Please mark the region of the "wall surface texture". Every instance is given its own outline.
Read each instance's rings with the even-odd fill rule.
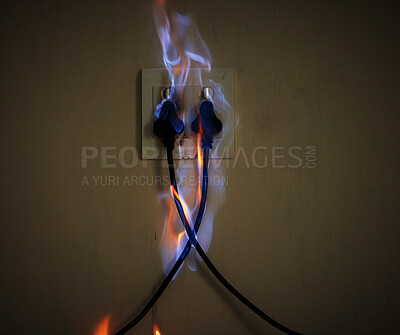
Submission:
[[[225,170],[228,177],[226,201],[216,215],[209,256],[225,276],[258,306],[284,324],[306,334],[393,334],[399,327],[400,272],[399,267],[399,108],[399,8],[383,2],[313,1],[168,1],[167,8],[192,15],[212,54],[213,66],[235,68],[236,150],[243,149],[236,163]],[[1,154],[1,221],[0,268],[1,334],[89,334],[106,315],[111,312],[110,329],[115,331],[140,309],[160,283],[163,274],[159,250],[164,218],[156,186],[82,186],[83,176],[152,176],[157,173],[167,176],[167,170],[154,161],[128,168],[102,168],[99,158],[82,169],[81,146],[140,147],[141,101],[140,69],[162,67],[161,50],[153,22],[151,2],[128,0],[8,1],[1,4],[0,138]],[[153,322],[158,324],[163,335],[196,334],[279,334],[225,292],[201,263],[196,273],[184,266],[154,308],[130,334],[151,334]],[[287,164],[295,164],[286,151],[291,146],[302,147],[300,154],[305,164],[306,146],[316,146],[317,168],[289,168]],[[284,147],[283,169],[271,166],[272,147]],[[258,168],[251,162],[255,147],[257,165],[268,159],[268,167]]]

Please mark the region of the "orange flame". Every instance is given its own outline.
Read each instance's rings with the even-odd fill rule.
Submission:
[[[202,195],[201,188],[202,190],[201,180],[201,176],[203,165],[203,159],[201,149],[201,131],[200,131],[197,137],[197,149],[198,169],[198,177],[199,175],[198,190],[197,203],[199,204],[201,200]],[[199,126],[201,130],[201,123],[199,123]]]
[[[153,328],[153,335],[162,335],[158,326],[156,325],[154,325]]]
[[[182,207],[184,214],[186,220],[189,224],[191,227],[191,222],[190,217],[191,219],[190,211],[186,203],[185,202],[179,195],[173,186],[171,185],[170,189],[174,197],[182,206]]]
[[[165,220],[164,226],[164,230],[161,238],[160,245],[162,252],[161,254],[163,259],[164,271],[167,272],[171,269],[169,267],[171,262],[176,260],[181,247],[185,241],[185,233],[178,217],[178,213],[176,209],[174,198],[169,194],[163,194],[160,198],[161,202],[160,202],[164,209],[166,215]]]
[[[110,314],[108,314],[100,323],[97,327],[94,333],[94,335],[108,335],[109,333],[108,327],[109,329]]]
[[[177,244],[179,248],[179,244],[180,245],[182,241],[184,236],[185,236],[185,231],[184,231],[180,233],[179,233],[177,237]]]

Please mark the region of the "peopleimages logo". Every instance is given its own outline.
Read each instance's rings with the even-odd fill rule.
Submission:
[[[288,147],[282,146],[274,146],[269,148],[265,146],[257,146],[250,152],[246,151],[242,146],[238,148],[233,159],[218,159],[218,164],[228,168],[230,167],[234,168],[243,162],[247,168],[292,168],[290,169],[305,168],[312,169],[317,167],[317,151],[316,146],[292,146]],[[105,169],[122,168],[131,169],[139,166],[145,169],[148,165],[146,160],[139,160],[138,150],[132,146],[125,146],[119,149],[114,146],[103,146],[99,147],[89,146],[84,146],[82,149],[82,155],[81,168],[86,169],[89,165]],[[163,167],[167,167],[167,160],[161,160]]]
[[[141,170],[148,168],[148,160],[140,160],[138,150],[132,146],[126,146],[119,148],[115,146],[103,146],[99,147],[91,146],[85,146],[81,148],[81,166],[84,171],[90,171],[104,169],[104,173],[100,173],[89,175],[84,175],[81,181],[81,186],[169,186],[169,180],[168,176],[155,175],[151,172],[140,175],[125,175],[124,171],[130,171],[124,169],[133,169],[138,166]],[[226,168],[234,168],[239,167],[263,169],[269,168],[276,169],[281,169],[285,168],[294,169],[313,169],[317,167],[317,150],[316,146],[275,146],[271,147],[261,146],[257,146],[252,151],[247,151],[242,147],[237,148],[236,153],[233,159],[214,159],[209,163],[218,168],[222,166]],[[213,184],[217,186],[228,184],[228,176],[211,176],[209,178],[209,185]],[[179,183],[187,185],[196,185],[199,179],[194,176],[178,178]],[[175,163],[178,164],[180,169],[189,168],[193,168],[193,160],[180,160]],[[166,160],[158,160],[158,164],[163,168],[168,168],[168,164]],[[108,174],[113,169],[118,169],[120,174]]]

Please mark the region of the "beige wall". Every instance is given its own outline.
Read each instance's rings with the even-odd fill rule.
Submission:
[[[243,157],[228,171],[227,201],[217,214],[209,256],[232,283],[269,314],[285,324],[307,334],[389,334],[399,327],[399,262],[398,157],[399,85],[398,10],[389,5],[329,1],[302,2],[276,1],[183,1],[169,1],[170,8],[193,15],[213,57],[213,66],[236,68],[235,104],[240,123],[236,130],[236,147],[242,146],[249,157],[256,146],[266,146],[270,158],[271,146],[316,145],[318,166],[314,169],[247,168]],[[107,313],[111,312],[111,327],[114,331],[139,309],[163,277],[158,245],[164,216],[157,200],[158,187],[81,187],[82,176],[105,175],[134,176],[155,174],[159,162],[149,162],[149,167],[102,169],[99,161],[91,162],[86,170],[81,167],[81,146],[140,146],[141,101],[140,68],[161,67],[159,43],[153,26],[151,8],[149,1],[20,1],[1,5],[1,202],[1,332],[9,334],[90,334],[95,326]],[[163,334],[279,334],[237,302],[215,283],[204,267],[193,273],[185,266],[154,308],[130,334],[150,334],[153,320],[159,323]]]

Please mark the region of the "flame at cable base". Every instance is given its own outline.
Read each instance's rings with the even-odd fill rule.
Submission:
[[[109,328],[110,314],[108,314],[98,325],[95,330],[93,334],[94,335],[109,335]],[[161,332],[160,328],[155,324],[153,326],[153,335],[162,335]]]
[[[110,315],[108,314],[99,324],[94,332],[94,335],[109,335],[109,327]]]
[[[211,70],[211,56],[208,48],[191,17],[173,13],[170,20],[166,13],[166,1],[162,0],[154,1],[153,11],[155,24],[162,50],[163,63],[168,71],[171,84],[171,92],[170,96],[174,96],[179,106],[189,108],[197,107],[198,101],[185,101],[184,87],[188,84],[198,86],[209,85],[213,87],[215,92],[213,102],[216,108],[224,109],[227,119],[232,111],[222,93],[222,89],[212,82],[203,83],[202,72]],[[173,196],[168,191],[160,195],[159,199],[165,213],[165,222],[160,247],[164,271],[167,274],[179,256],[188,240],[174,204]],[[200,147],[200,137],[193,139],[193,147],[197,145],[198,161],[181,161],[176,172],[178,183],[178,191],[183,207],[187,209],[185,213],[189,222],[194,223],[201,199],[202,151]],[[207,251],[211,241],[214,214],[225,200],[224,185],[214,185],[209,182],[207,205],[197,237],[204,250]],[[211,180],[215,177],[223,176],[223,170],[220,161],[211,160],[209,166],[209,175]],[[196,263],[195,254],[191,251],[188,257],[188,263],[191,270],[196,270]],[[222,138],[217,138],[214,143],[214,151]],[[179,116],[184,121],[186,113],[182,112]],[[229,128],[224,123],[225,131],[229,133]],[[162,103],[156,108],[156,117],[160,107]]]
[[[158,326],[156,325],[154,325],[153,328],[153,335],[162,335],[160,330]]]

